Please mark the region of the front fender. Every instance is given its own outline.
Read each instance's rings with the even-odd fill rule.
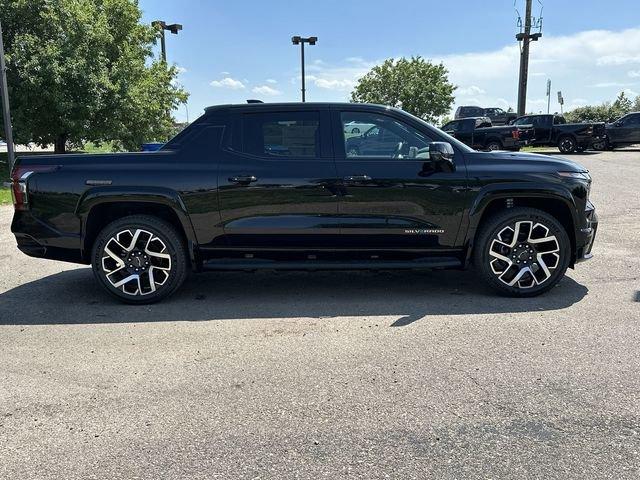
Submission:
[[[577,209],[574,198],[571,193],[567,188],[560,185],[539,184],[527,183],[493,184],[482,187],[470,207],[469,214],[467,234],[464,243],[467,248],[467,256],[469,259],[473,246],[473,242],[483,216],[488,206],[495,201],[504,201],[506,206],[507,199],[513,199],[517,202],[517,198],[536,199],[549,199],[562,202],[568,209],[572,217],[574,233],[575,229],[578,224]]]

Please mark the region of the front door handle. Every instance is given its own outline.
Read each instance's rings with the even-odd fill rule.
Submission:
[[[258,180],[256,176],[252,175],[237,175],[239,176],[235,176],[228,178],[229,182],[247,185],[251,183],[255,182]]]
[[[351,182],[359,182],[370,181],[371,177],[367,175],[350,175],[343,177],[344,181]]]

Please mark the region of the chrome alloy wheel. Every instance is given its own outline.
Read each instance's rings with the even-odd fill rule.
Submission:
[[[492,271],[500,281],[510,287],[525,289],[540,285],[548,280],[560,263],[560,246],[556,236],[549,234],[549,228],[539,222],[525,221],[518,221],[513,225],[508,225],[498,232],[489,247],[490,265]]]
[[[145,295],[155,292],[158,287],[164,285],[169,278],[172,267],[171,256],[168,252],[166,244],[157,236],[147,230],[139,229],[133,230],[126,229],[113,236],[106,242],[101,260],[101,264],[105,277],[112,286],[131,296]]]

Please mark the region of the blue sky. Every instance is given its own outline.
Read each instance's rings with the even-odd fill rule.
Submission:
[[[191,94],[188,106],[191,121],[212,104],[243,102],[248,98],[259,98],[266,101],[298,101],[300,97],[299,47],[291,45],[291,35],[319,36],[318,45],[307,48],[307,101],[346,101],[355,82],[374,65],[389,57],[419,55],[445,64],[450,69],[450,80],[457,85],[456,104],[476,104],[484,106],[516,106],[518,66],[518,48],[514,36],[517,30],[515,7],[523,14],[525,1],[501,0],[469,0],[447,1],[404,0],[400,2],[385,0],[243,0],[140,0],[144,22],[159,19],[184,24],[184,30],[177,36],[167,34],[168,61],[177,64],[182,70],[179,81]],[[552,110],[558,110],[555,92],[562,89],[565,100],[565,110],[580,105],[612,99],[623,89],[630,95],[640,94],[640,0],[534,1],[534,14],[539,16],[541,5],[544,21],[543,38],[532,46],[527,111],[546,110],[546,80],[552,79]],[[186,108],[175,113],[179,120],[186,119]]]

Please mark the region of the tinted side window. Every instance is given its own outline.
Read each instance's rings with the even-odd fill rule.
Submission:
[[[252,155],[272,157],[320,157],[319,113],[313,112],[291,112],[289,113],[257,113],[243,114],[241,122],[241,151]]]
[[[633,114],[635,115],[631,115],[624,121],[625,126],[640,126],[640,114]]]
[[[387,159],[393,158],[402,159],[408,159],[429,158],[428,145],[432,140],[421,132],[406,124],[391,117],[374,113],[354,112],[341,112],[342,131],[344,136],[345,153],[347,158],[356,158],[361,157]],[[372,125],[370,129],[361,134],[351,134],[346,132],[344,126],[351,122]]]
[[[457,121],[452,121],[445,124],[442,128],[442,130],[448,132],[455,132],[459,130],[461,122]]]

